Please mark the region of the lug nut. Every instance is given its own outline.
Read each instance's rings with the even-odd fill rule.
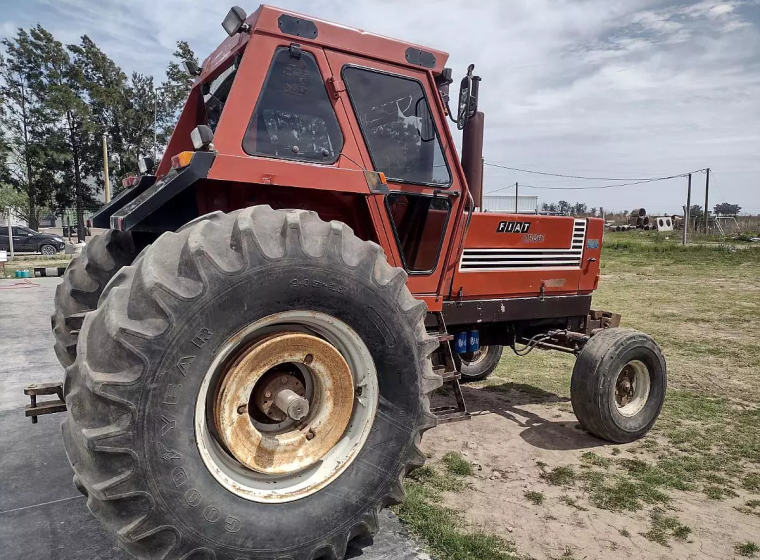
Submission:
[[[237,410],[238,414],[245,414],[247,411],[247,405],[245,404],[241,405],[237,408]]]
[[[311,441],[315,436],[315,434],[313,430],[309,430],[309,431],[305,436],[308,441]]]
[[[311,364],[313,360],[313,356],[311,354],[307,354],[304,358],[303,363],[307,365]]]

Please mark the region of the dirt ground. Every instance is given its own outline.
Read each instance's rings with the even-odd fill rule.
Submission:
[[[442,504],[459,513],[468,530],[497,536],[514,544],[515,556],[542,559],[564,558],[721,559],[760,556],[760,351],[755,338],[760,329],[760,250],[711,255],[658,254],[642,255],[624,250],[607,252],[604,274],[594,305],[624,312],[623,325],[647,331],[660,343],[668,361],[669,393],[660,421],[650,435],[631,445],[610,445],[580,430],[569,401],[569,380],[574,358],[539,351],[520,359],[506,349],[501,364],[488,381],[463,387],[472,420],[443,425],[427,433],[422,443],[435,469],[445,470],[440,459],[453,452],[461,454],[473,467],[468,490],[443,492]]]
[[[760,519],[738,512],[734,507],[745,502],[739,498],[717,502],[702,495],[683,494],[678,501],[678,518],[694,530],[688,541],[673,540],[667,548],[642,536],[650,529],[650,515],[645,511],[619,513],[596,508],[586,503],[583,489],[552,486],[542,479],[538,461],[551,465],[579,464],[582,451],[593,450],[601,456],[613,459],[608,446],[577,428],[574,415],[555,405],[539,402],[519,390],[496,394],[479,389],[467,389],[466,397],[474,416],[471,421],[440,426],[424,440],[423,446],[434,461],[455,449],[477,466],[471,490],[446,494],[445,505],[462,512],[473,527],[514,542],[519,552],[536,559],[559,558],[571,551],[573,558],[602,559],[634,557],[644,559],[688,558],[732,558],[734,542],[757,541],[760,536]],[[547,497],[541,506],[536,506],[523,496],[529,490],[541,492]],[[561,502],[561,496],[569,496],[587,511]],[[625,451],[635,445],[617,446]],[[622,536],[620,530],[627,530],[630,536]]]

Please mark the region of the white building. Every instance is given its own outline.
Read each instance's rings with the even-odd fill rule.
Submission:
[[[482,211],[490,212],[511,213],[515,213],[515,195],[484,195]],[[517,212],[532,214],[537,213],[538,207],[538,196],[522,195],[517,196]]]

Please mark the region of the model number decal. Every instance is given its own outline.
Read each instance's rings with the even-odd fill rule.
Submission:
[[[514,233],[523,234],[528,233],[531,223],[526,221],[500,221],[497,227],[497,233]]]
[[[544,234],[527,233],[523,235],[523,243],[543,243],[545,239]]]

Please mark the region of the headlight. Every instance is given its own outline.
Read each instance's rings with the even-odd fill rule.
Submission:
[[[152,173],[155,165],[153,159],[148,157],[143,157],[138,159],[138,168],[141,174],[148,174]]]
[[[202,150],[208,148],[212,144],[214,136],[213,131],[207,125],[198,125],[191,133],[191,139],[195,150]]]

